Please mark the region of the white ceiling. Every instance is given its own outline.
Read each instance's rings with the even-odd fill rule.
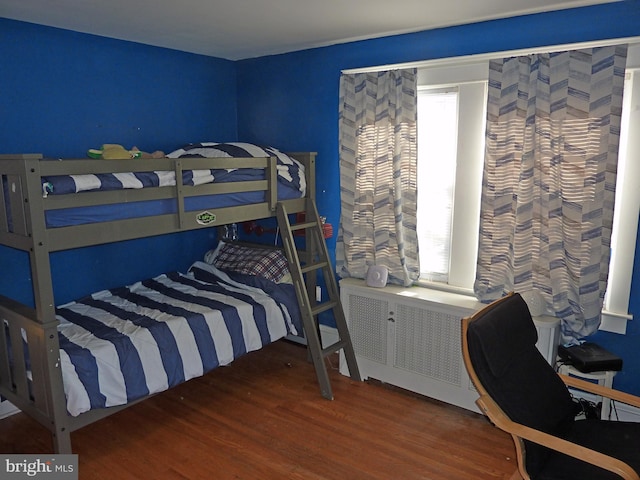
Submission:
[[[512,16],[609,2],[617,0],[448,0],[442,1],[426,0],[0,0],[0,17],[2,17],[114,38],[234,60],[287,52],[363,39]]]

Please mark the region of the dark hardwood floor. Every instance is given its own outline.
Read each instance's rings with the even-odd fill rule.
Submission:
[[[73,451],[79,455],[79,478],[83,480],[98,479],[292,479],[389,480],[432,479],[437,480],[508,479],[516,468],[513,445],[509,436],[498,430],[478,414],[372,382],[354,382],[333,369],[331,374],[335,400],[329,402],[320,396],[313,367],[307,360],[305,348],[295,344],[282,341],[245,356],[229,367],[221,368],[72,433]],[[22,413],[0,421],[0,453],[48,453],[52,448],[49,432]]]

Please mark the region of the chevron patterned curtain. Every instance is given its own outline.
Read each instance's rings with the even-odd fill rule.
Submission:
[[[498,60],[490,62],[486,147],[481,213],[479,253],[474,290],[479,300],[489,302],[512,290],[535,295],[550,313],[560,317],[563,342],[573,343],[595,332],[599,325],[608,274],[622,102],[627,46],[606,47]]]
[[[341,219],[337,238],[336,259],[337,274],[342,277],[364,278],[370,265],[386,266],[389,272],[389,282],[408,286],[419,277],[418,249],[416,232],[417,134],[416,129],[417,107],[417,74],[415,69],[371,73],[342,74],[340,84],[340,121],[339,125],[341,200]]]

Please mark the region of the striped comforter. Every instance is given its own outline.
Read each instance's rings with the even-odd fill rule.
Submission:
[[[175,171],[150,171],[148,172],[133,172],[98,174],[70,175],[60,175],[43,178],[43,192],[45,196],[91,191],[133,189],[152,187],[174,186],[176,184]],[[262,147],[246,143],[221,143],[207,142],[189,145],[168,154],[168,158],[242,158],[275,156],[277,160],[278,182],[299,191],[302,197],[306,191],[306,184],[304,166],[295,159],[272,147]],[[263,169],[235,169],[183,170],[182,183],[188,186],[194,186],[216,182],[229,182],[259,180],[265,178]]]
[[[130,286],[100,292],[57,308],[63,379],[69,414],[76,416],[91,409],[122,405],[143,397],[160,392],[223,365],[248,352],[256,350],[290,333],[296,334],[300,319],[292,285],[278,285],[256,277],[249,279],[241,275],[232,277],[205,263],[196,262],[186,274],[180,273],[165,274]]]

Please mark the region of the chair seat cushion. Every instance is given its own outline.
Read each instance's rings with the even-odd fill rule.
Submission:
[[[568,440],[619,459],[627,463],[638,472],[640,472],[640,423],[608,421],[592,419],[593,420],[582,420],[574,422],[570,431],[564,437]],[[542,470],[532,479],[539,480],[564,480],[587,479],[591,480],[610,479],[621,479],[618,475],[595,466],[553,451]]]

